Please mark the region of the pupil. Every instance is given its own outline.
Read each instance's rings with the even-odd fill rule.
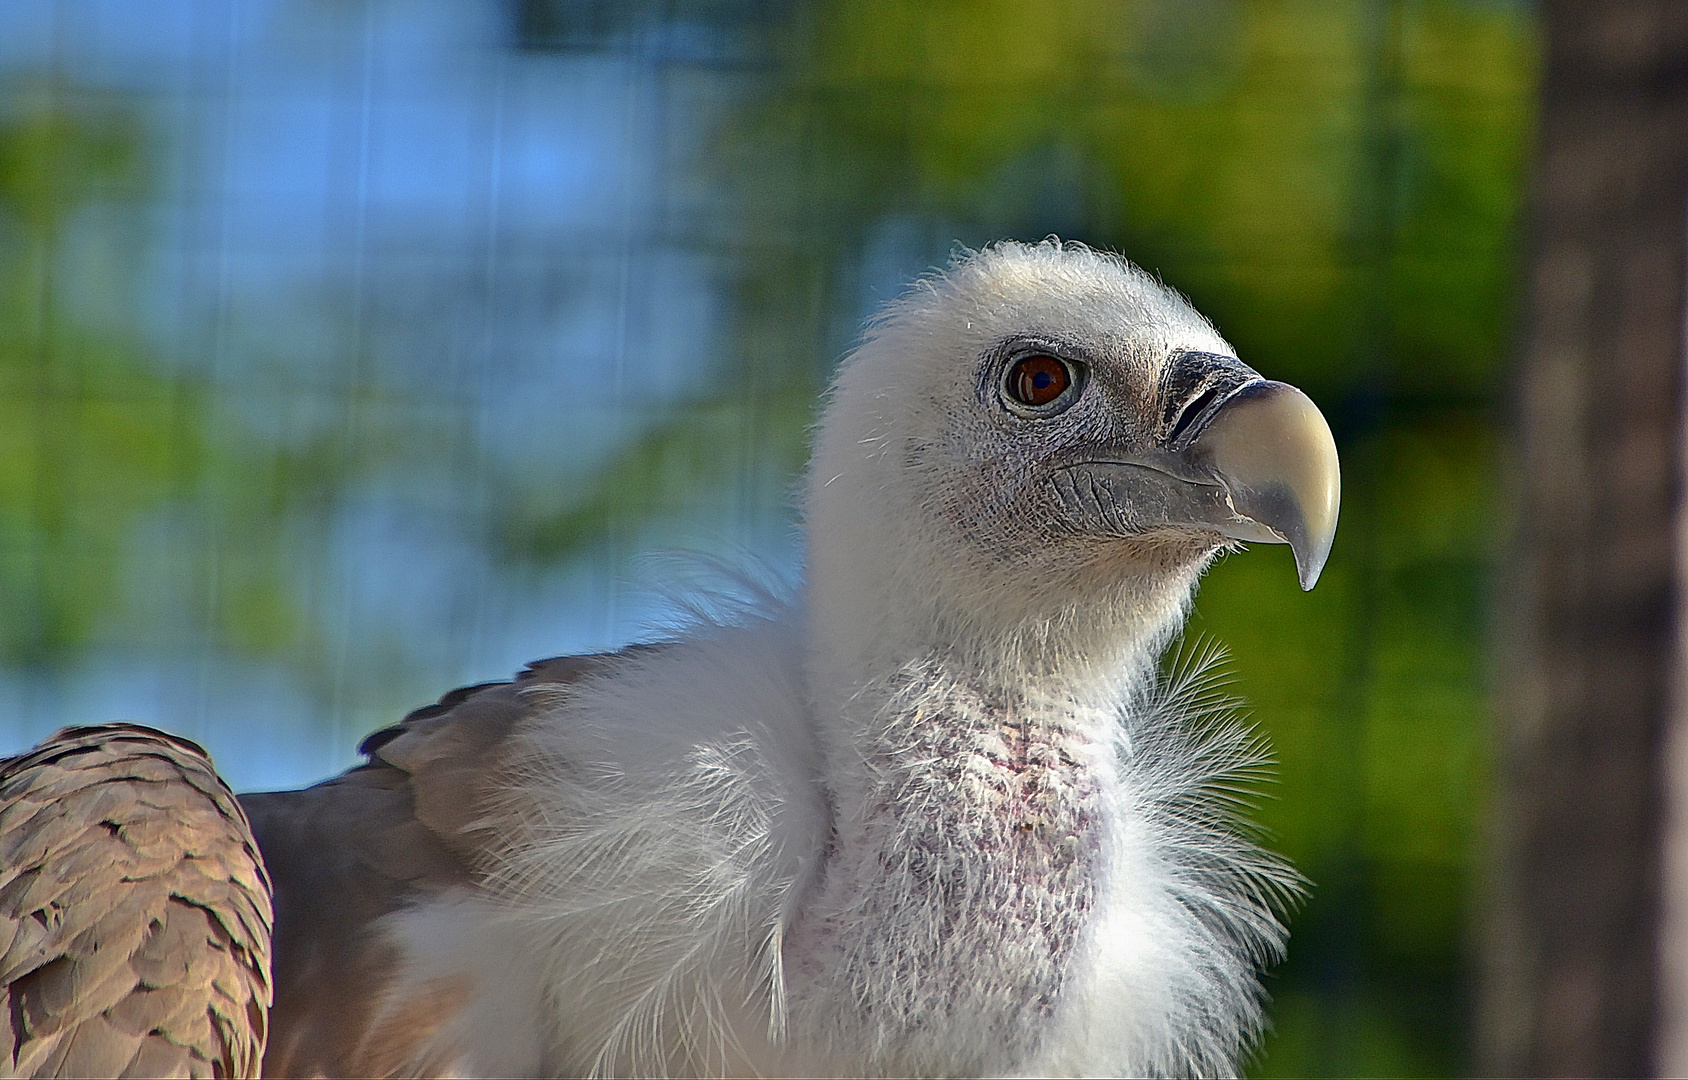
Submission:
[[[1051,384],[1053,380],[1052,375],[1045,371],[1041,371],[1034,374],[1032,380],[1034,387],[1040,390],[1048,388]]]

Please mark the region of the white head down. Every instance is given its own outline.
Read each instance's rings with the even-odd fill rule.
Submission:
[[[821,684],[843,687],[913,656],[942,652],[990,682],[1018,683],[1031,673],[1086,681],[1089,672],[1141,671],[1178,626],[1198,576],[1217,552],[1238,540],[1292,543],[1304,588],[1316,581],[1334,534],[1338,497],[1337,454],[1327,425],[1300,390],[1262,379],[1185,299],[1121,257],[1050,239],[1035,245],[1007,242],[962,256],[890,305],[842,367],[821,424],[807,491],[810,610],[827,614],[811,626],[811,670]]]

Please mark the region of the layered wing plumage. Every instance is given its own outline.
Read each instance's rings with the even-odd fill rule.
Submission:
[[[510,737],[539,705],[578,680],[611,664],[619,654],[556,658],[531,665],[513,681],[461,688],[365,739],[360,747],[368,763],[308,789],[241,796],[275,883],[275,1002],[264,1075],[438,1075],[451,1070],[452,1062],[432,1058],[433,1036],[462,1006],[468,988],[445,982],[419,986],[400,982],[400,955],[376,925],[385,917],[457,886],[471,885],[485,862],[490,835],[481,825],[486,808],[502,786]]]
[[[8,1015],[0,1028],[1,1074],[23,1076],[255,1077],[265,1047],[271,926],[270,883],[243,811],[201,748],[189,741],[129,724],[63,729],[26,754],[0,762],[0,996]]]

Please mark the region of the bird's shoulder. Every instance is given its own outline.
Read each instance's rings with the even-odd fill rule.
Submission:
[[[111,724],[60,730],[31,751],[0,763],[0,997],[12,1021],[0,1029],[5,1075],[252,1076],[264,1048],[271,929],[270,884],[241,807],[197,744],[138,725]]]
[[[609,673],[561,693],[541,685],[527,694],[534,711],[509,736],[506,774],[477,824],[496,840],[474,895],[448,894],[395,920],[393,938],[405,953],[410,984],[479,986],[460,1031],[440,1038],[472,1070],[508,1065],[510,1017],[544,1001],[528,1041],[552,1055],[535,1067],[555,1074],[774,1070],[766,1033],[784,1023],[780,941],[794,898],[824,858],[829,817],[797,640],[778,620],[749,620],[743,625],[701,627],[662,648],[640,651]]]
[[[373,1075],[444,1070],[450,1063],[421,1060],[413,1052],[451,1010],[441,1004],[394,1001],[402,961],[379,928],[382,920],[453,889],[474,887],[497,841],[497,830],[487,827],[488,802],[507,785],[515,735],[537,712],[592,676],[612,670],[642,650],[562,657],[531,663],[512,680],[461,687],[363,739],[364,763],[309,788],[241,796],[275,884],[275,1004],[266,1074]]]
[[[743,830],[756,831],[772,849],[809,846],[826,813],[820,776],[822,750],[795,637],[777,620],[754,620],[741,625],[709,626],[665,646],[640,650],[608,678],[586,680],[572,693],[560,694],[543,689],[533,695],[544,706],[510,738],[511,760],[519,764],[502,777],[501,796],[482,823],[504,831],[509,844],[499,857],[517,864],[516,876],[537,887],[554,876],[563,861],[550,858],[546,873],[536,874],[529,855],[565,848],[577,852],[576,866],[590,867],[596,849],[621,860],[629,836],[638,835],[645,851],[665,851],[673,844],[696,851],[702,837],[718,837],[729,846],[749,842]],[[566,886],[553,880],[552,889],[576,895],[583,884],[572,880]]]
[[[638,661],[673,646],[644,643],[609,653],[563,656],[530,663],[511,680],[466,686],[449,692],[434,704],[412,711],[398,723],[370,734],[359,745],[369,764],[346,777],[391,770],[403,776],[411,797],[413,819],[454,856],[478,870],[495,822],[487,808],[520,777],[523,748],[519,744],[527,728],[596,678],[625,671]]]
[[[276,884],[275,999],[267,1074],[441,1074],[474,1062],[506,1061],[509,1047],[480,1046],[465,1032],[504,1031],[523,1002],[568,1003],[569,1043],[587,1055],[580,1067],[622,1061],[619,1040],[639,1027],[639,1014],[605,1011],[591,970],[624,982],[637,970],[654,985],[714,976],[698,966],[700,935],[737,954],[765,953],[767,942],[733,937],[746,922],[769,927],[805,852],[818,851],[824,819],[793,636],[769,621],[701,629],[676,641],[536,663],[509,682],[463,687],[363,740],[364,763],[311,789],[243,796]],[[605,958],[596,967],[528,963],[536,939],[560,953]],[[546,986],[547,972],[573,970],[563,984]],[[499,918],[481,917],[490,902]]]

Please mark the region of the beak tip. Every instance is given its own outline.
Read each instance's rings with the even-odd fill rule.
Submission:
[[[1311,533],[1293,536],[1291,544],[1296,564],[1299,581],[1303,591],[1311,591],[1317,583],[1328,560],[1335,533],[1335,516],[1333,511],[1329,518],[1327,526]]]

